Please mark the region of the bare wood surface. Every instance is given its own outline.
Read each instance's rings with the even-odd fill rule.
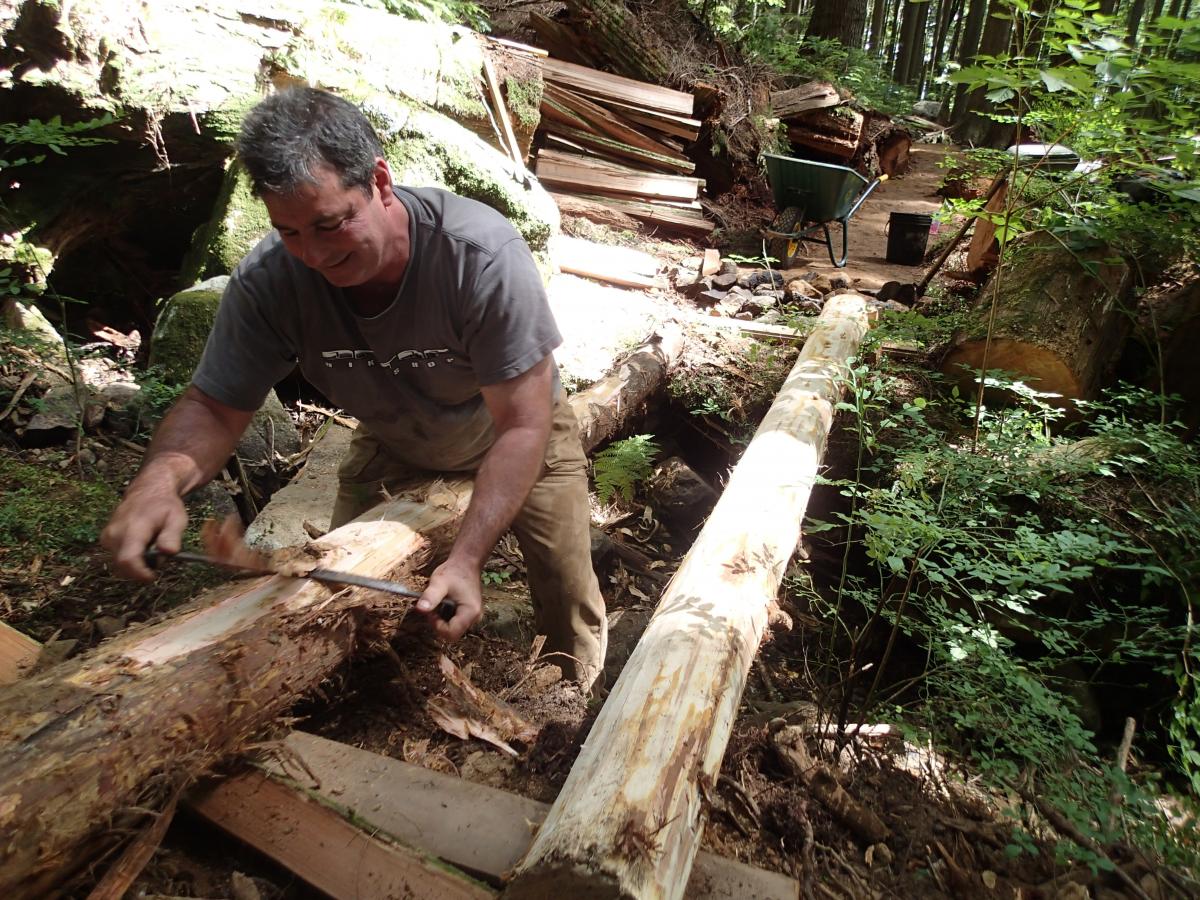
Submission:
[[[696,198],[700,180],[690,177],[651,173],[580,155],[543,150],[536,160],[536,171],[540,179],[547,184],[585,192],[589,189],[630,194],[642,197],[692,201]]]
[[[570,141],[615,159],[619,163],[629,162],[655,170],[681,174],[689,174],[695,170],[695,165],[691,161],[674,156],[653,152],[601,135],[596,134],[589,130],[565,124],[555,124],[547,127],[547,131],[559,133]],[[548,101],[544,106],[551,106],[554,101]]]
[[[834,85],[824,82],[814,81],[796,88],[770,93],[770,106],[773,114],[780,119],[785,119],[803,112],[839,105],[842,101]]]
[[[562,215],[586,218],[590,221],[620,229],[637,230],[639,220],[620,210],[611,204],[571,194],[551,192],[551,194]]]
[[[604,72],[549,57],[545,62],[544,74],[547,80],[590,95],[608,98],[654,110],[661,110],[674,115],[691,116],[695,100],[691,94]]]
[[[658,261],[648,254],[630,248],[599,244],[566,235],[557,235],[550,240],[549,250],[552,261],[563,271],[626,287],[647,289],[655,286],[655,276],[659,267]]]
[[[366,590],[332,591],[310,580],[274,576],[233,582],[208,592],[178,613],[155,625],[130,629],[83,656],[0,689],[0,829],[8,838],[0,844],[0,895],[13,900],[40,897],[138,820],[137,808],[153,808],[179,784],[203,772],[220,759],[237,752],[253,734],[323,680],[355,649],[365,627],[386,635],[404,613],[394,597]],[[470,482],[445,484],[436,506],[394,500],[310,545],[320,566],[376,577],[399,577],[420,567],[434,551],[448,547],[470,497]]]
[[[547,83],[544,94],[575,114],[595,129],[611,138],[656,154],[671,156],[672,152],[670,148],[622,121],[619,115],[611,110],[565,88]],[[691,161],[682,159],[686,164]]]
[[[197,813],[259,850],[336,900],[358,900],[362,898],[426,898],[430,900],[481,900],[495,896],[493,890],[420,853],[353,826],[341,813],[297,790],[259,773],[224,779],[192,795],[190,805]]]
[[[627,103],[615,98],[598,98],[597,102],[613,110],[635,124],[651,127],[666,134],[675,136],[690,142],[697,139],[702,124],[700,120],[685,116],[674,115],[658,110],[649,110]]]
[[[157,812],[151,822],[125,850],[117,861],[105,873],[88,896],[88,900],[122,900],[134,882],[148,863],[161,843],[176,812],[179,796],[178,790],[162,810]]]
[[[768,610],[797,542],[804,513],[843,386],[847,360],[856,353],[867,330],[864,296],[849,293],[831,297],[776,399],[736,467],[721,498],[658,604],[655,614],[604,705],[563,788],[507,892],[513,897],[681,897],[696,854],[706,815],[702,788],[715,783],[748,673],[766,625]]]
[[[273,775],[287,777],[325,801],[352,810],[357,821],[407,845],[433,855],[481,879],[498,885],[525,852],[550,805],[305,733],[293,731],[285,741],[286,753],[264,766]],[[700,851],[686,893],[687,897],[736,900],[795,900],[799,889],[794,879]]]
[[[634,218],[650,226],[696,237],[708,236],[716,227],[714,223],[705,217],[702,211],[660,202],[641,201],[631,197],[613,197],[590,193],[573,195],[579,199],[591,203],[602,204],[620,213]]]
[[[0,685],[13,682],[24,676],[36,663],[41,647],[39,642],[4,623],[0,622]]]

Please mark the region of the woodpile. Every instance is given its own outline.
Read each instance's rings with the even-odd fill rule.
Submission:
[[[535,171],[542,184],[553,191],[562,211],[608,225],[634,219],[660,230],[693,237],[704,237],[716,227],[703,215],[698,198],[704,180],[694,177],[695,165],[684,153],[685,146],[698,138],[701,123],[691,117],[695,98],[691,94],[551,58],[543,61],[544,84]]]
[[[882,113],[857,111],[830,83],[811,82],[799,87],[771,93],[770,103],[773,113],[785,125],[789,141],[796,156],[849,166],[869,176],[885,174],[890,177],[903,174],[907,169],[912,138],[909,130]]]

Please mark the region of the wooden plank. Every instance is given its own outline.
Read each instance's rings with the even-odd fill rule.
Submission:
[[[619,214],[630,216],[642,222],[668,230],[700,237],[710,234],[715,228],[715,224],[703,216],[702,212],[688,208],[681,208],[671,205],[638,201],[630,198],[621,198],[592,194],[576,196],[581,200],[588,203],[603,204]],[[551,194],[557,198],[564,194]]]
[[[773,115],[784,120],[799,113],[838,105],[842,102],[836,89],[831,84],[817,81],[809,83],[801,87],[770,93],[770,105]]]
[[[356,819],[492,883],[499,884],[528,848],[534,833],[545,817],[550,805],[302,732],[292,732],[284,743],[290,753],[265,764],[269,772],[287,777],[352,812]],[[758,869],[702,851],[698,856],[685,896],[696,900],[758,898],[765,900],[794,900],[798,895],[798,882],[786,876]]]
[[[545,58],[549,55],[547,51],[543,49],[507,39],[497,37],[487,36],[487,40],[491,42],[521,53],[541,59]]]
[[[671,149],[622,121],[616,113],[577,94],[564,88],[546,83],[544,96],[548,95],[553,100],[586,121],[596,130],[614,140],[663,156],[673,156]],[[688,166],[687,172],[695,169],[688,159],[675,157],[679,162]]]
[[[631,170],[620,172],[609,163],[583,157],[569,161],[549,158],[543,151],[534,165],[539,180],[548,185],[573,189],[591,189],[654,198],[691,201],[697,197],[698,180],[679,176],[653,174]]]
[[[867,332],[866,297],[848,292],[828,299],[796,362],[729,479],[720,499],[665,591],[643,635],[604,704],[563,787],[505,893],[510,900],[551,897],[652,897],[674,900],[681,897],[703,833],[707,813],[706,790],[717,779],[750,668],[766,628],[768,611],[796,545],[837,405],[844,392],[846,370]]]
[[[500,125],[502,138],[506,151],[515,164],[517,173],[525,173],[525,161],[513,129],[511,119],[501,91],[495,68],[489,56],[483,53],[483,69],[491,105]]]
[[[562,124],[554,123],[546,127],[547,132],[560,134],[567,139],[585,147],[593,148],[611,157],[615,157],[624,162],[631,162],[648,169],[680,174],[690,174],[696,167],[688,160],[646,151],[639,147],[631,146],[587,130],[572,127]]]
[[[594,96],[604,97],[653,109],[659,109],[674,115],[691,116],[694,106],[694,98],[692,94],[643,82],[551,58],[545,60],[544,77],[547,81],[558,83]]]
[[[688,317],[687,321],[701,327],[731,330],[760,339],[774,339],[802,345],[812,330],[811,324],[802,322],[806,327],[796,328],[735,319],[719,316],[707,316],[697,312]]]
[[[556,235],[550,239],[549,252],[552,260],[562,271],[626,287],[648,289],[656,285],[655,276],[660,265],[654,257],[631,248],[604,245],[565,235]]]
[[[30,670],[36,662],[39,655],[41,646],[39,642],[0,621],[0,684],[15,682]]]
[[[333,805],[342,806],[339,798],[317,799],[256,771],[221,780],[191,794],[188,805],[201,816],[266,855],[337,900],[357,900],[361,898],[424,898],[435,900],[482,900],[496,896],[493,890],[419,852],[397,844],[380,831],[365,832],[354,826]]]
[[[696,119],[684,116],[675,116],[658,110],[648,109],[610,98],[594,98],[596,102],[620,114],[625,118],[638,125],[647,126],[691,142],[698,137],[702,122]]]

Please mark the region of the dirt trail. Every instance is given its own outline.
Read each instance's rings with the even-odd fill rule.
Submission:
[[[906,266],[887,262],[885,258],[887,237],[885,229],[891,212],[934,214],[942,202],[936,193],[944,173],[938,165],[946,156],[959,152],[956,146],[944,144],[914,144],[909,170],[902,176],[886,181],[878,187],[850,221],[848,262],[842,271],[852,278],[880,281],[915,282],[922,276],[924,265]],[[823,248],[814,244],[802,251],[813,260],[803,267],[803,271],[817,270],[830,274],[836,272]],[[834,234],[835,247],[840,247],[840,235]]]

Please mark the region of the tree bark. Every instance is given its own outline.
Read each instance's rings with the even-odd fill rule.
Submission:
[[[862,45],[862,39],[867,10],[867,0],[816,0],[805,38],[835,39],[848,48],[859,49]]]
[[[1108,370],[1129,332],[1129,318],[1122,310],[1130,274],[1124,263],[1113,266],[1104,261],[1113,254],[1107,248],[1076,256],[1043,234],[1009,247],[1008,256],[983,287],[980,305],[962,332],[963,336],[942,362],[942,371],[968,384],[973,383],[980,367],[1015,373],[1035,390],[1057,394],[1066,399],[1093,399],[1102,387]],[[997,306],[988,342],[993,295]],[[1097,271],[1093,276],[1083,267],[1085,262]]]
[[[13,900],[42,897],[139,819],[133,810],[151,808],[176,787],[241,749],[251,736],[325,679],[370,634],[387,633],[403,616],[404,608],[387,595],[358,590],[335,594],[317,582],[273,576],[228,584],[204,595],[182,612],[157,625],[130,630],[83,657],[8,687],[0,696],[0,829],[8,836],[0,848],[0,895]],[[470,495],[469,482],[458,482],[446,489],[447,506],[430,506],[397,501],[372,511],[372,522],[347,524],[313,545],[323,566],[378,577],[414,572],[434,551],[448,547]]]
[[[845,293],[828,301],[790,374],[734,472],[720,501],[661,599],[653,618],[604,706],[564,786],[506,893],[515,898],[565,897],[681,897],[697,850],[705,819],[704,791],[715,783],[749,669],[766,625],[767,612],[799,536],[801,523],[843,385],[844,370],[866,334],[865,297]]]
[[[869,44],[869,50],[877,56],[881,55],[885,27],[887,7],[887,0],[874,0],[874,5],[872,11]]]
[[[893,72],[893,80],[899,84],[910,84],[910,77],[911,64],[913,57],[913,48],[916,41],[917,25],[921,10],[925,7],[926,3],[917,3],[907,0],[903,5],[903,14],[898,43],[895,66]]]
[[[970,5],[956,59],[960,66],[967,67],[979,52],[981,39],[988,6],[988,0],[968,0]],[[967,96],[966,85],[960,84],[955,86],[953,107],[948,118],[951,122],[958,120]]]
[[[961,115],[956,112],[954,130],[959,140],[965,143],[978,145],[984,143],[992,130],[993,122],[979,114],[991,102],[986,99],[986,88],[980,87],[969,93],[964,102]],[[979,54],[996,55],[1002,54],[1008,47],[1011,30],[1011,19],[989,15],[986,20],[980,43]]]

